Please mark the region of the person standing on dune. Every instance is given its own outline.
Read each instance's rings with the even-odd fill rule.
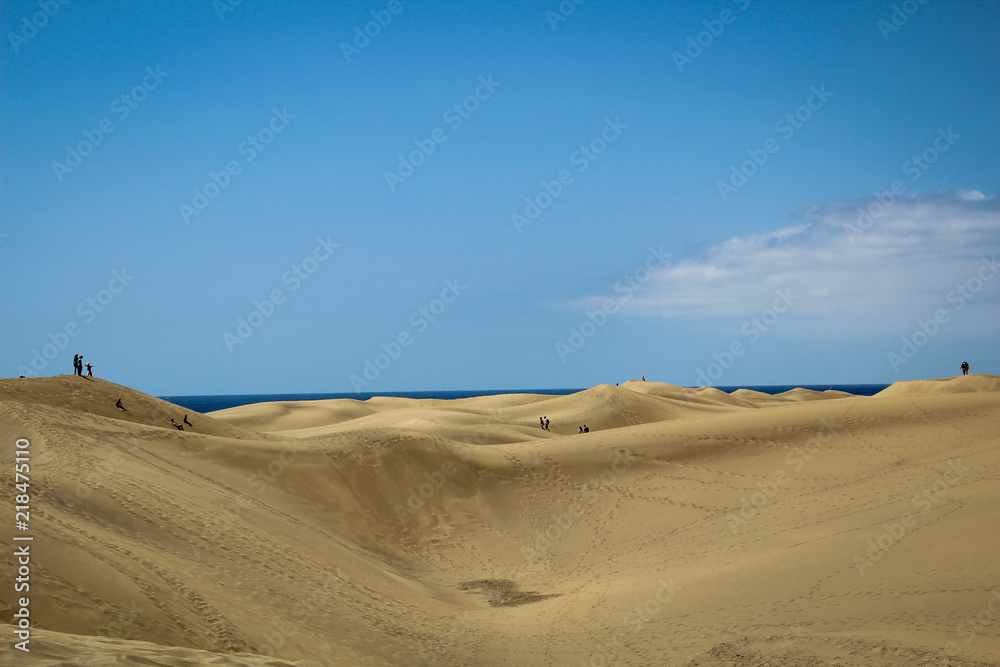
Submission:
[[[92,364],[88,363],[86,364],[87,372],[87,377],[93,377],[92,372]]]
[[[961,368],[963,375],[968,375],[970,367],[967,361],[963,361],[961,365]]]

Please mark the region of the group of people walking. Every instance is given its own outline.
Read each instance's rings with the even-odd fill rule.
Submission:
[[[540,426],[542,430],[550,431],[550,421],[547,416],[543,416],[539,418],[540,422]],[[584,425],[579,427],[578,433],[589,433],[590,429],[585,423]]]
[[[74,374],[83,377],[83,370],[84,366],[83,361],[83,356],[76,354],[73,361],[74,370]],[[92,372],[92,365],[89,363],[86,364],[87,372],[87,377],[93,377]]]

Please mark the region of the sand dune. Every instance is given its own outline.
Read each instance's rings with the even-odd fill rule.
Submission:
[[[945,393],[1000,392],[1000,377],[986,374],[971,374],[973,375],[936,379],[898,382],[883,390],[877,395],[884,396],[924,395],[926,394]]]
[[[1000,493],[1000,377],[972,376],[894,385],[874,398],[798,390],[775,396],[639,382],[603,385],[569,396],[513,395],[442,401],[391,398],[259,404],[203,415],[187,412],[194,427],[180,433],[168,424],[185,410],[112,383],[71,376],[0,381],[0,451],[9,463],[17,437],[31,440],[32,511],[31,654],[0,648],[2,664],[49,665],[604,665],[969,665],[1000,664],[1000,597],[997,580],[1000,539],[992,528]],[[0,607],[15,605],[11,574],[0,586]],[[1,480],[10,489],[13,466],[4,464]],[[7,520],[0,531],[10,546],[14,526]],[[538,427],[542,414],[551,420],[551,432]],[[113,407],[120,395],[130,413]],[[3,572],[15,572],[9,555]]]
[[[169,428],[171,419],[181,423],[186,415],[197,431],[203,434],[237,438],[260,439],[260,434],[243,430],[129,388],[96,378],[83,378],[71,375],[17,380],[0,380],[0,403],[16,403],[32,405],[40,413],[39,406],[53,407],[74,414],[69,419],[76,419],[75,415],[100,416],[119,422],[163,428]],[[119,398],[127,411],[123,411],[115,406]]]

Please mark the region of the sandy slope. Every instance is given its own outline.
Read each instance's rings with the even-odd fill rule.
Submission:
[[[803,665],[1000,664],[1000,540],[994,527],[1000,492],[1000,377],[974,375],[893,386],[875,398],[796,390],[777,397],[648,383],[598,387],[570,396],[503,396],[444,401],[397,399],[259,404],[203,415],[187,413],[195,428],[180,432],[168,425],[185,410],[114,384],[66,376],[29,380],[0,380],[0,482],[11,488],[14,439],[31,439],[32,543],[31,611],[37,632],[28,657],[3,644],[0,664],[439,665]],[[13,560],[5,548],[0,607],[13,604]],[[0,523],[0,537],[11,546],[13,516]],[[551,418],[551,433],[537,427],[541,415]],[[126,415],[113,407],[118,396],[131,411]]]

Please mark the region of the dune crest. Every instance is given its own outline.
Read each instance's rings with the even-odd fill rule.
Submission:
[[[0,403],[21,404],[27,406],[47,406],[60,410],[100,417],[128,424],[152,426],[158,428],[171,428],[170,418],[182,424],[185,414],[190,420],[197,415],[197,424],[191,427],[204,434],[247,439],[259,439],[260,435],[233,426],[130,388],[98,378],[61,375],[51,377],[15,379],[0,379]],[[119,398],[126,411],[115,407]]]
[[[900,381],[893,384],[875,395],[882,397],[913,395],[922,395],[940,393],[966,393],[995,392],[1000,391],[1000,376],[988,374],[971,374],[969,375],[927,380]]]

